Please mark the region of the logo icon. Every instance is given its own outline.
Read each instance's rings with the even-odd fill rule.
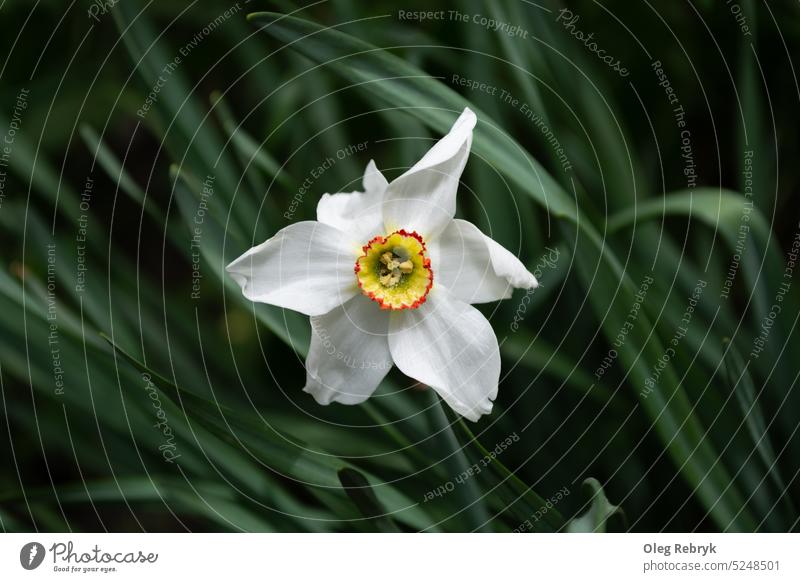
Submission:
[[[45,549],[43,545],[37,542],[30,542],[23,546],[20,552],[20,562],[23,568],[27,570],[32,570],[41,565],[45,557]]]

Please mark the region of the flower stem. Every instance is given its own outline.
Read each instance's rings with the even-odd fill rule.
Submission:
[[[455,485],[452,494],[458,496],[459,513],[463,514],[468,522],[471,531],[487,532],[492,530],[489,527],[490,516],[484,505],[483,497],[475,481],[475,476],[469,476],[460,483],[455,481],[456,477],[467,474],[470,466],[466,456],[453,431],[452,426],[446,414],[443,403],[433,390],[429,390],[433,404],[428,410],[428,415],[433,429],[437,436],[437,440],[442,446],[445,457],[442,462],[451,481]]]

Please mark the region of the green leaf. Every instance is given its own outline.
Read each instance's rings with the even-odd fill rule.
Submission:
[[[762,476],[757,485],[756,490],[769,478],[774,487],[773,495],[766,498],[764,510],[768,520],[772,521],[781,516],[775,515],[775,508],[772,504],[772,499],[779,498],[786,509],[786,516],[793,516],[797,514],[796,509],[788,493],[788,489],[782,476],[778,459],[769,438],[768,427],[761,404],[763,390],[758,392],[748,368],[750,362],[745,362],[734,345],[726,339],[725,356],[723,362],[726,381],[735,398],[742,416],[742,421],[750,438],[750,449],[743,451],[749,454],[756,453],[763,464],[758,474]],[[778,531],[788,531],[788,523],[782,523]],[[751,462],[747,464],[748,468],[752,466]]]
[[[740,264],[746,288],[746,299],[749,305],[754,328],[759,328],[768,316],[770,308],[769,299],[779,287],[783,279],[783,258],[768,223],[759,209],[740,194],[721,188],[701,188],[694,190],[677,192],[665,195],[663,199],[650,200],[620,212],[609,219],[609,228],[612,232],[644,222],[664,217],[686,216],[703,223],[726,242],[732,256],[740,254]],[[759,358],[755,363],[766,377],[775,375],[778,384],[788,384],[790,376],[781,365],[776,365],[777,347],[773,341],[765,346],[766,357]],[[780,320],[775,319],[773,333],[785,337]]]
[[[340,484],[337,474],[343,467],[349,467],[349,463],[322,452],[317,453],[304,446],[302,440],[292,435],[280,434],[261,417],[246,415],[240,411],[222,407],[218,402],[210,402],[194,392],[178,387],[156,371],[150,369],[115,345],[115,350],[137,369],[149,373],[162,393],[185,413],[188,421],[201,426],[210,433],[203,440],[205,447],[209,446],[211,435],[221,443],[216,447],[221,453],[223,444],[229,449],[220,460],[229,464],[239,460],[245,461],[241,471],[249,470],[253,460],[261,465],[265,473],[292,479],[309,487],[311,494],[318,489],[338,489]],[[416,529],[431,528],[430,519],[417,505],[393,487],[372,476],[365,474],[372,484],[379,489],[380,497],[390,513],[398,520]],[[231,453],[242,449],[245,454]]]
[[[524,483],[515,473],[507,468],[496,455],[492,454],[477,438],[462,418],[457,422],[460,429],[467,437],[467,447],[475,450],[474,458],[492,460],[488,463],[489,471],[480,473],[491,483],[491,491],[497,493],[502,499],[507,510],[513,510],[513,514],[518,523],[523,522],[538,513],[543,513],[542,518],[533,522],[533,530],[543,532],[552,532],[557,531],[564,526],[566,522],[558,510],[553,508],[546,511],[548,501],[535,492],[533,488]]]
[[[339,31],[332,27],[324,27],[308,21],[275,13],[263,12],[248,15],[248,19],[260,25],[267,32],[316,62],[325,64],[337,73],[394,106],[403,108],[406,113],[413,115],[440,133],[446,133],[457,115],[466,107],[472,107],[479,119],[472,150],[480,156],[484,157],[553,214],[577,221],[578,211],[573,202],[537,161],[485,114],[468,101],[436,79],[388,52]]]
[[[673,365],[666,365],[661,373],[657,389],[645,390],[651,380],[652,368],[665,353],[665,348],[648,315],[642,310],[629,330],[624,343],[616,348],[619,359],[626,367],[626,382],[637,396],[640,405],[651,419],[652,429],[665,445],[665,453],[669,454],[684,477],[694,489],[702,503],[712,514],[721,528],[750,531],[756,526],[745,506],[744,498],[727,470],[719,462],[720,455],[707,436],[707,430],[700,421]],[[610,248],[588,244],[583,235],[564,225],[565,239],[574,241],[573,253],[579,277],[589,292],[589,300],[594,311],[601,320],[601,328],[609,343],[613,342],[621,329],[626,329],[631,308],[636,302],[636,288],[629,278],[621,274],[621,268],[616,259],[612,257]]]
[[[604,533],[608,531],[609,523],[615,517],[624,521],[624,511],[618,506],[614,505],[609,502],[600,483],[595,478],[589,478],[584,481],[584,488],[589,491],[588,509],[584,514],[570,521],[566,528],[569,533]]]
[[[146,205],[146,194],[125,169],[116,155],[92,127],[83,124],[80,129],[80,133],[87,146],[94,154],[94,158],[106,172],[113,183],[138,204],[144,207],[153,219],[160,224],[165,223],[165,218],[162,212],[152,203]]]
[[[338,471],[338,477],[346,493],[362,514],[374,526],[377,531],[387,533],[400,531],[396,524],[392,521],[367,480],[360,472],[349,468],[344,468]]]
[[[591,376],[575,363],[570,361],[564,351],[555,349],[542,338],[533,339],[532,335],[528,332],[520,330],[507,338],[501,347],[501,351],[506,357],[538,372],[544,373],[561,382],[566,386],[575,390],[578,394],[585,395],[600,403],[616,407],[619,403],[612,398],[612,394],[607,387],[594,381]]]

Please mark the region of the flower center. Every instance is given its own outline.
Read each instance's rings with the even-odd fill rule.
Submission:
[[[433,283],[433,274],[423,238],[418,233],[399,230],[387,236],[376,236],[363,247],[363,253],[357,260],[354,269],[359,286],[364,294],[380,305],[382,309],[413,309],[424,303]]]

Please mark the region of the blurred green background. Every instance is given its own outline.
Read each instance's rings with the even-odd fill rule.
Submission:
[[[796,531],[800,460],[797,321],[800,303],[795,275],[800,227],[796,202],[800,89],[793,59],[800,44],[797,4],[778,2],[462,1],[446,3],[329,0],[303,7],[292,2],[6,2],[0,3],[0,229],[0,394],[2,398],[0,524],[4,531]],[[483,307],[501,342],[503,373],[494,412],[476,424],[463,422],[395,370],[366,405],[321,407],[301,391],[310,327],[305,316],[245,301],[223,268],[231,260],[293,221],[312,219],[322,193],[356,190],[370,158],[391,180],[415,162],[469,104],[479,115],[473,150],[459,193],[459,213],[518,255],[543,285],[533,293]]]

